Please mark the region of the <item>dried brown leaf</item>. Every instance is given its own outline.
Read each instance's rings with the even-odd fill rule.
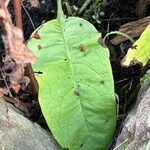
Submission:
[[[21,83],[23,82],[24,74],[24,65],[20,64],[16,64],[16,65],[13,71],[8,75],[9,77],[10,82],[14,84]]]
[[[10,89],[11,89],[16,93],[18,93],[21,88],[21,85],[19,84],[12,84],[10,85]]]
[[[30,82],[30,79],[26,76],[24,76],[22,87],[22,88],[24,91],[29,84]]]
[[[4,35],[3,36],[4,46],[5,44],[6,57],[3,59],[4,65],[2,68],[3,71],[6,72],[6,75],[9,76],[9,81],[10,79],[11,84],[15,84],[22,83],[24,78],[24,66],[25,68],[28,63],[34,63],[36,59],[34,55],[32,53],[26,46],[24,43],[23,33],[22,30],[14,26],[11,19],[10,15],[7,8],[8,2],[9,1],[0,0],[0,18],[4,28],[6,34]]]
[[[1,87],[0,89],[0,97],[3,97],[4,93],[4,91]]]
[[[35,61],[35,57],[32,53],[26,46],[24,43],[23,33],[22,33],[21,29],[18,28],[13,25],[10,15],[6,6],[5,7],[5,3],[0,3],[0,16],[4,25],[4,26],[6,33],[5,37],[3,38],[4,40],[5,48],[7,51],[7,57],[11,58],[12,59],[17,63],[33,63]]]

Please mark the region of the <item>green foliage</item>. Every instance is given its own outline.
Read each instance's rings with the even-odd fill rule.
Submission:
[[[28,44],[28,47],[33,50],[33,52],[37,57],[37,61],[33,66],[34,71],[39,71],[43,74],[36,74],[36,78],[39,84],[39,101],[41,108],[49,127],[57,141],[63,148],[67,148],[70,150],[101,150],[106,149],[113,135],[116,123],[116,108],[114,90],[114,86],[110,63],[109,60],[109,53],[108,49],[102,48],[97,42],[100,35],[94,27],[89,22],[77,17],[71,17],[65,18],[61,10],[60,3],[58,4],[58,18],[44,24],[36,30]]]
[[[141,85],[143,85],[145,82],[150,81],[150,70],[147,70],[147,71],[144,75],[140,80]]]
[[[150,39],[150,25],[149,25],[142,34],[140,38],[133,44],[132,48],[129,49],[127,54],[123,60],[122,63],[123,66],[128,66],[136,63],[140,63],[144,66],[146,65],[150,58],[150,41],[149,43]]]

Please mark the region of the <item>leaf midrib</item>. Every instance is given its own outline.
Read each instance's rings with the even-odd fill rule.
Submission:
[[[64,30],[63,26],[63,22],[62,21],[58,21],[58,23],[60,26],[61,32],[62,32],[65,45],[65,48],[67,52],[67,55],[70,68],[71,74],[73,78],[73,82],[75,89],[76,91],[77,89],[77,85],[75,76],[73,70],[73,64],[71,62],[71,58],[69,52],[69,50],[66,37],[63,28]],[[80,106],[83,116],[83,117],[85,121],[84,121],[88,131],[89,135],[91,135],[90,132],[89,128],[87,124],[87,123],[83,109],[81,102],[80,96],[79,98],[79,102]]]

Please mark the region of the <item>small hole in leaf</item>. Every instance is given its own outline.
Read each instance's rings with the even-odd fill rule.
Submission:
[[[44,73],[40,71],[36,71],[33,73],[42,74]]]
[[[67,61],[67,59],[64,59],[64,61]]]

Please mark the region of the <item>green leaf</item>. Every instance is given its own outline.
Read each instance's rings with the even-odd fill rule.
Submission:
[[[101,150],[106,149],[114,133],[116,122],[116,108],[114,92],[114,85],[111,68],[109,60],[109,53],[108,49],[102,48],[98,43],[98,39],[100,35],[94,27],[89,22],[77,17],[60,17],[44,24],[36,30],[28,44],[28,47],[32,49],[34,54],[37,56],[37,61],[33,66],[34,72],[41,72],[42,74],[36,74],[36,78],[39,84],[39,101],[42,111],[52,133],[58,142],[63,148],[67,148],[70,150]]]
[[[133,44],[132,48],[129,49],[127,54],[123,60],[122,61],[122,65],[125,66],[134,65],[132,64],[140,63],[144,66],[146,65],[150,58],[150,41],[149,43],[150,39],[150,24],[141,35],[141,37]]]
[[[140,84],[142,85],[146,82],[150,81],[150,69],[148,70],[147,71],[140,79]]]

